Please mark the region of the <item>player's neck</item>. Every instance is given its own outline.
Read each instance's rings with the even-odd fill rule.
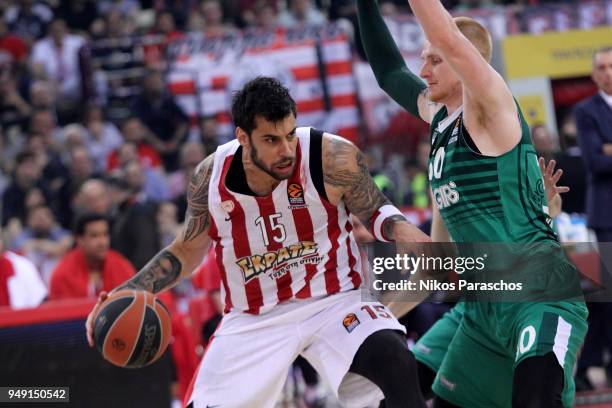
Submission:
[[[259,168],[254,163],[250,162],[243,162],[247,183],[252,192],[259,196],[266,196],[272,193],[272,192],[280,183],[280,181],[274,178]]]
[[[460,92],[460,94],[449,97],[448,99],[443,102],[444,105],[447,109],[448,114],[450,114],[454,112],[458,109],[463,105],[463,96]]]

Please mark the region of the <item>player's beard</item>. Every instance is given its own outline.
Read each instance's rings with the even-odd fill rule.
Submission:
[[[282,159],[268,167],[260,160],[258,156],[258,152],[251,139],[250,141],[250,158],[253,163],[261,170],[275,179],[275,180],[282,181],[291,177],[295,166],[295,158],[287,156],[283,157]],[[292,168],[290,172],[286,175],[281,175],[274,171],[274,167],[287,163],[291,163]]]
[[[430,88],[429,93],[429,98],[432,102],[439,103],[443,103],[452,95],[456,92],[461,92],[461,81],[451,85],[444,89],[437,88],[434,93]]]

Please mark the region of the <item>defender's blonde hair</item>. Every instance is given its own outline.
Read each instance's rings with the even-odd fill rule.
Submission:
[[[484,26],[474,19],[461,16],[463,17],[456,17],[453,19],[459,30],[478,50],[487,62],[491,62],[492,52],[492,41],[491,36],[487,29]]]

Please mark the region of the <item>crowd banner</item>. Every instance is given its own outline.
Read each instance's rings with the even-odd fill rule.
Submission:
[[[167,50],[169,64],[168,79],[169,87],[186,113],[195,120],[205,117],[216,117],[226,134],[232,134],[233,130],[229,113],[232,94],[249,80],[260,75],[276,77],[288,87],[298,106],[298,125],[315,127],[341,135],[356,142],[359,119],[357,91],[353,74],[351,46],[346,35],[337,25],[331,24],[326,26],[273,31],[243,31],[219,38],[208,38],[200,33],[191,33],[183,38],[170,43]]]

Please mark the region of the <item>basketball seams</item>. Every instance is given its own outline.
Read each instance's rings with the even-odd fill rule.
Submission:
[[[147,295],[153,296],[148,292],[143,292],[137,292],[137,295],[144,297],[142,301],[142,307],[143,309],[141,313],[141,317],[140,322],[136,331],[137,335],[130,352],[127,356],[126,360],[121,364],[125,366],[132,358],[135,350],[139,342],[142,335],[141,330],[142,332],[143,323],[145,319],[146,315],[147,304],[148,302]]]
[[[147,306],[144,298],[143,300],[143,292],[131,290],[131,294],[134,298],[134,300],[114,321],[112,326],[107,333],[103,349],[105,357],[111,362],[115,359],[110,359],[110,352],[107,356],[106,350],[111,346],[106,342],[114,338],[113,332],[119,324],[127,324],[122,321],[124,316],[140,306],[139,303],[141,303],[143,308]],[[137,327],[137,331],[130,330],[131,333],[136,333],[135,338],[131,339],[132,348],[123,360],[114,362],[115,365],[124,366],[129,360],[134,350],[134,344],[137,343],[142,325],[142,319],[139,327]],[[125,354],[124,353],[120,353],[119,357]],[[144,313],[141,310],[141,315]],[[125,342],[129,344],[129,341]]]
[[[163,346],[165,339],[165,332],[164,327],[161,316],[160,317],[159,313],[155,307],[154,312],[157,319],[160,330],[160,347],[159,349],[151,361],[151,363],[156,361],[161,355],[161,353],[166,350]]]
[[[154,362],[161,357],[166,348],[164,345],[168,343],[171,337],[169,328],[170,324],[170,319],[171,319],[169,311],[163,303],[156,298],[155,303],[154,311],[159,323],[160,331],[160,348],[153,359],[152,358],[151,363]],[[162,318],[162,313],[166,313],[166,318]],[[166,332],[169,332],[168,336],[166,336]],[[165,338],[168,337],[168,339]]]
[[[107,299],[107,301],[112,301],[123,298],[131,296],[133,298],[131,303],[127,306],[125,308],[115,319],[107,331],[104,341],[101,348],[104,356],[106,356],[106,352],[105,352],[107,344],[108,339],[111,337],[110,334],[114,328],[121,319],[122,316],[128,312],[137,300],[133,290],[126,290],[127,293],[116,298],[112,296],[112,299]],[[102,309],[101,308],[96,316],[96,320],[99,314]]]

